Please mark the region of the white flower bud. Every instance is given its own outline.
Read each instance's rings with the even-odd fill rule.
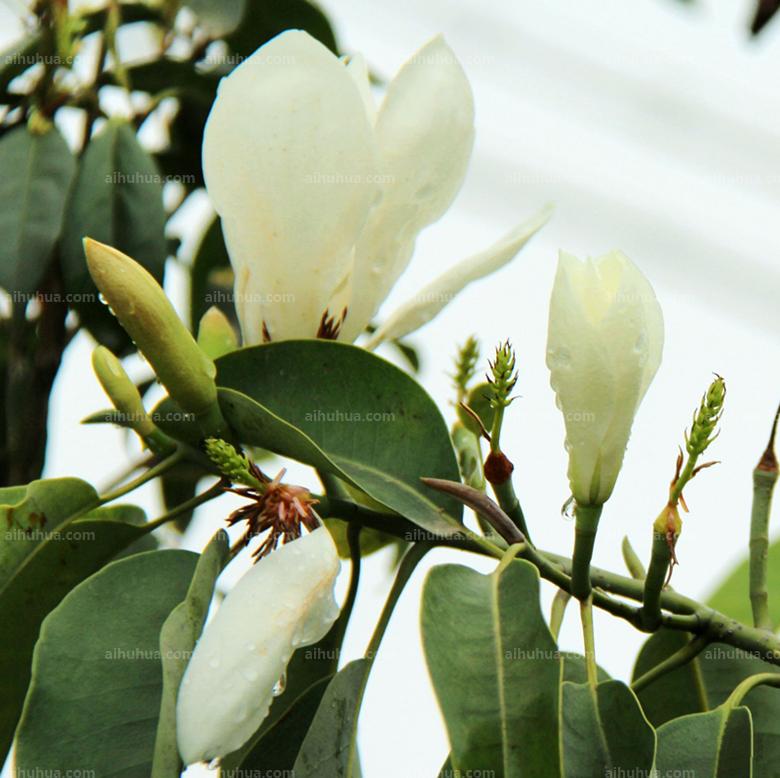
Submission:
[[[569,463],[568,475],[573,496],[580,505],[601,505],[609,498],[621,467],[635,413],[660,364],[664,338],[662,312],[650,283],[629,258],[620,252],[614,251],[601,257],[582,262],[574,256],[561,252],[550,305],[547,351],[547,362],[558,405],[564,415]]]
[[[185,765],[221,757],[241,747],[257,729],[268,713],[276,685],[283,675],[293,653],[297,648],[315,643],[325,636],[340,612],[332,593],[340,565],[336,548],[328,530],[321,527],[281,547],[254,565],[228,595],[200,638],[183,677],[177,704],[177,736],[179,750]]]

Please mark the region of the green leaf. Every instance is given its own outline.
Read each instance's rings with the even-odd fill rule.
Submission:
[[[245,12],[241,23],[235,31],[225,38],[232,50],[244,56],[249,56],[261,45],[287,29],[299,29],[307,32],[336,53],[338,48],[333,30],[325,14],[315,5],[305,0],[247,0]]]
[[[729,695],[740,682],[757,673],[776,672],[780,673],[780,669],[744,651],[725,644],[715,643],[704,649],[693,662],[669,672],[643,689],[638,695],[648,717],[658,725],[675,715],[710,711],[725,702]],[[754,778],[776,778],[776,765],[780,763],[780,693],[777,689],[761,686],[751,691],[745,698],[745,706],[751,711],[755,755],[753,769]],[[673,639],[663,631],[649,638],[642,650],[634,673],[635,677],[669,656],[683,643],[681,638]],[[663,708],[665,703],[669,705],[668,711]]]
[[[659,727],[667,721],[685,715],[709,710],[709,703],[699,658],[695,658],[680,668],[664,675],[638,692],[638,697],[648,719],[655,727]],[[682,648],[690,641],[691,637],[688,633],[662,628],[647,639],[639,652],[633,671],[632,680],[636,680],[664,660]]]
[[[130,505],[96,509],[97,494],[90,485],[77,479],[66,478],[32,482],[27,486],[0,490],[0,525],[5,528],[0,545],[0,609],[6,626],[0,639],[0,675],[3,679],[3,694],[0,700],[0,751],[7,752],[22,707],[30,676],[30,665],[41,622],[71,589],[148,532],[143,511]]]
[[[203,628],[212,598],[216,581],[227,560],[229,552],[229,541],[226,531],[220,530],[212,539],[199,558],[185,599],[174,608],[165,620],[160,633],[159,643],[162,666],[162,697],[151,774],[152,778],[178,778],[182,768],[176,737],[176,709],[179,687],[187,665]]]
[[[17,735],[16,764],[20,774],[49,771],[53,774],[82,773],[86,768],[102,778],[149,778],[163,687],[163,676],[160,655],[160,631],[171,610],[185,598],[199,556],[180,550],[165,550],[136,555],[110,564],[75,588],[44,621],[34,657],[32,682]]]
[[[187,4],[196,15],[200,23],[212,37],[222,37],[227,34],[234,31],[241,21],[245,11],[246,0],[188,0]]]
[[[433,533],[447,534],[457,530],[456,520],[462,516],[462,506],[451,497],[425,488],[419,480],[422,475],[459,481],[458,466],[444,419],[429,396],[410,376],[384,360],[354,346],[322,340],[277,342],[238,350],[217,360],[221,407],[227,420],[244,443],[254,444],[333,473],[365,492],[372,498]]]
[[[293,766],[292,774],[297,778],[320,778],[324,776],[339,776],[343,778],[355,778],[358,774],[356,739],[358,713],[370,666],[366,659],[360,659],[349,663],[330,680],[307,732]]]
[[[215,218],[205,232],[196,252],[190,276],[190,304],[191,328],[195,331],[203,315],[213,305],[217,305],[228,317],[231,321],[236,322],[236,314],[232,299],[232,275],[230,271],[230,263],[219,218]],[[229,276],[229,284],[219,283],[218,275]]]
[[[729,709],[724,706],[710,712],[686,715],[669,721],[657,730],[658,743],[656,767],[658,775],[690,775],[696,778],[751,778],[752,728],[750,711],[744,707]]]
[[[500,566],[490,575],[482,575],[464,566],[446,565],[431,569],[424,585],[421,617],[423,645],[429,670],[449,734],[452,766],[457,771],[480,771],[510,778],[558,778],[560,773],[558,734],[559,684],[562,670],[560,655],[539,608],[539,577],[535,568],[522,559]]]
[[[19,127],[0,137],[0,236],[0,285],[10,293],[30,294],[36,289],[52,260],[54,248],[62,228],[64,205],[76,166],[75,160],[61,134],[55,127],[41,135],[30,133],[26,127]]]
[[[724,578],[712,595],[707,598],[707,605],[743,623],[750,624],[753,619],[749,596],[749,562],[747,556]],[[767,589],[769,593],[770,616],[775,627],[780,626],[780,539],[769,546],[767,565]]]
[[[83,238],[87,236],[117,248],[143,265],[158,281],[162,280],[167,252],[167,246],[164,233],[166,218],[162,201],[162,179],[153,160],[140,145],[132,127],[124,121],[110,120],[90,142],[81,160],[66,212],[62,244],[62,266],[67,291],[83,300],[75,305],[83,322],[100,342],[117,352],[127,350],[129,339],[106,306],[99,301],[96,288],[89,275],[82,245]]]
[[[630,775],[639,778],[652,778],[656,743],[655,732],[645,717],[634,693],[622,682],[611,680],[597,684],[596,700],[588,684],[563,683],[561,702],[561,750],[563,762],[562,777],[567,778],[581,778],[585,776]]]

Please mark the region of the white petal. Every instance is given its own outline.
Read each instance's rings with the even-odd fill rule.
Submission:
[[[333,598],[333,586],[341,563],[328,529],[322,527],[283,546],[255,564],[230,592],[204,630],[185,672],[177,701],[177,737],[179,750],[185,765],[220,757],[242,746],[256,730],[266,716],[272,700],[274,686],[281,677],[295,648],[318,642],[327,633],[338,615],[338,608]]]
[[[376,104],[371,89],[371,85],[370,76],[365,58],[361,54],[357,53],[348,57],[346,63],[347,71],[354,80],[363,100],[367,115],[372,125],[375,123],[377,111]]]
[[[432,319],[467,285],[496,271],[512,260],[525,245],[547,222],[552,214],[552,207],[547,206],[531,219],[513,230],[486,250],[461,261],[424,288],[414,297],[394,312],[375,332],[366,347],[374,348],[382,341],[401,337],[421,327]]]
[[[380,156],[380,182],[383,192],[382,199],[371,215],[356,250],[354,290],[344,338],[353,341],[365,327],[410,261],[417,236],[424,227],[439,219],[448,208],[461,186],[472,150],[474,135],[474,110],[472,93],[464,71],[444,39],[439,36],[430,41],[405,64],[391,83],[377,118],[376,133]]]
[[[314,336],[332,294],[352,266],[354,244],[378,192],[375,177],[377,159],[373,134],[361,94],[344,64],[324,46],[302,31],[288,31],[269,41],[222,81],[204,133],[203,164],[208,193],[221,218],[229,252],[236,271],[236,293],[249,295],[236,301],[246,344],[261,341],[263,321],[273,339]]]

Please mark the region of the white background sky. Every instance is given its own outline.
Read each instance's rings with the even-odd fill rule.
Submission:
[[[752,470],[763,447],[780,393],[780,280],[778,220],[780,193],[780,19],[756,42],[746,37],[747,0],[712,0],[684,8],[672,0],[596,0],[528,2],[469,0],[332,0],[326,4],[346,51],[361,50],[378,73],[389,77],[425,40],[442,31],[463,63],[476,95],[476,149],[464,188],[452,210],[420,239],[414,263],[392,296],[388,310],[457,259],[485,246],[547,201],[556,203],[555,218],[509,268],[469,289],[416,337],[426,365],[420,381],[441,404],[450,400],[448,373],[455,343],[476,331],[486,348],[509,336],[519,352],[521,398],[511,408],[502,440],[516,467],[516,484],[536,541],[544,548],[569,553],[574,526],[558,514],[567,493],[562,421],[556,409],[544,362],[547,306],[558,248],[593,256],[617,247],[629,254],[653,282],[665,313],[667,341],[663,363],[637,417],[623,472],[604,512],[594,562],[621,571],[620,541],[626,533],[642,556],[647,557],[652,520],[662,505],[682,432],[714,370],[726,376],[729,391],[722,435],[711,452],[724,463],[700,476],[686,493],[691,510],[679,546],[675,588],[701,598],[743,553],[747,542]],[[436,552],[421,567],[402,597],[372,674],[360,724],[361,755],[366,778],[435,776],[447,753],[446,736],[426,672],[419,642],[418,605],[426,568],[457,559],[487,570],[489,564],[450,552]],[[89,368],[90,343],[84,338],[74,343],[57,384],[53,403],[48,475],[78,475],[99,484],[125,462],[121,433],[78,426],[79,419],[106,404]],[[361,654],[389,586],[386,556],[366,561],[359,605],[347,641],[347,658]],[[616,677],[627,678],[642,637],[613,618],[597,615],[598,661]],[[185,540],[185,546],[199,550],[227,509],[207,508]],[[561,647],[580,651],[579,625],[573,609],[563,625]],[[169,283],[173,299],[184,299],[181,279],[172,274]],[[142,502],[154,511],[154,494],[147,491]],[[0,5],[0,30],[9,31]]]

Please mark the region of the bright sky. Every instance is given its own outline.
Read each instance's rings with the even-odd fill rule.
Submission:
[[[682,433],[714,370],[726,377],[729,391],[722,435],[711,451],[723,464],[702,474],[686,493],[691,510],[679,546],[675,588],[701,598],[742,554],[747,545],[751,471],[765,443],[772,414],[780,397],[780,280],[778,220],[780,193],[780,21],[755,42],[746,37],[747,0],[712,0],[685,5],[669,0],[549,0],[533,3],[432,0],[335,0],[325,3],[347,50],[361,50],[378,73],[387,76],[431,36],[442,31],[463,63],[475,91],[478,139],[468,179],[453,209],[420,240],[415,260],[391,299],[388,310],[466,253],[479,250],[548,201],[556,204],[556,217],[509,268],[471,288],[415,338],[426,362],[421,382],[441,404],[450,400],[447,374],[455,344],[475,331],[487,347],[509,336],[518,350],[521,398],[511,408],[503,441],[515,464],[517,487],[538,544],[568,554],[574,528],[558,514],[567,493],[562,425],[544,367],[546,308],[559,247],[584,256],[619,247],[631,256],[653,282],[665,313],[667,341],[663,363],[636,420],[623,472],[603,515],[595,562],[622,572],[620,541],[627,533],[642,557],[648,557],[651,521],[661,507]],[[481,561],[443,552],[432,554],[410,584],[392,622],[370,682],[360,726],[361,757],[366,778],[431,778],[447,754],[446,736],[427,676],[419,642],[418,603],[425,568],[457,559],[487,570]],[[54,397],[48,475],[76,475],[99,482],[122,465],[120,433],[77,426],[79,419],[106,403],[88,368],[90,344],[81,338],[73,346]],[[384,556],[368,560],[346,656],[362,653],[389,584]],[[610,617],[598,615],[596,628],[598,660],[615,677],[627,678],[642,636]],[[199,550],[223,514],[213,507],[186,537],[186,546]],[[580,651],[579,627],[573,610],[563,624],[562,647]],[[182,298],[181,278],[169,278],[172,297]]]

